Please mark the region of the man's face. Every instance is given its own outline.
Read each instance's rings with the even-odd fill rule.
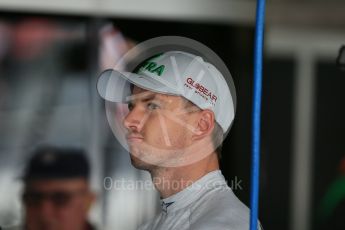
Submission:
[[[93,199],[93,195],[89,190],[87,181],[84,179],[65,179],[57,180],[38,180],[27,182],[23,198],[26,215],[25,216],[26,230],[80,230],[85,229],[88,211]]]
[[[124,119],[124,125],[128,131],[127,140],[130,150],[132,163],[135,167],[149,170],[151,166],[164,164],[173,161],[184,154],[184,149],[192,143],[191,139],[196,120],[196,114],[188,110],[186,106],[186,100],[178,96],[173,96],[156,93],[134,86],[131,99],[128,106],[129,112]]]

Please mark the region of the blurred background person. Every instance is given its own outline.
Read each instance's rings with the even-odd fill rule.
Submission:
[[[28,230],[87,230],[96,229],[88,222],[88,213],[91,206],[95,199],[95,194],[90,190],[89,181],[90,170],[89,163],[83,151],[75,149],[63,149],[52,147],[44,147],[35,151],[26,168],[23,176],[24,186],[22,197],[25,213],[23,229]]]

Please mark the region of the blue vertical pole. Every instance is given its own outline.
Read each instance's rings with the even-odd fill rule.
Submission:
[[[251,190],[250,205],[251,209],[250,216],[250,230],[256,230],[258,222],[258,211],[259,203],[258,199],[259,195],[259,183],[260,161],[260,134],[261,126],[260,128],[261,114],[261,106],[262,84],[262,70],[263,48],[264,29],[265,9],[265,0],[257,0],[256,19],[255,43],[254,58],[254,91],[253,95],[252,134],[252,160],[251,183]]]

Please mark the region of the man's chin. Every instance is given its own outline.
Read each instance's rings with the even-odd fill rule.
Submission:
[[[131,163],[133,166],[134,167],[141,170],[150,170],[151,166],[150,164],[144,161],[132,154],[130,154]]]

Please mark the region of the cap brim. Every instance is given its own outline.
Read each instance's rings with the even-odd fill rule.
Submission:
[[[97,85],[97,90],[100,96],[104,99],[108,101],[115,102],[127,103],[129,97],[132,94],[130,85],[133,84],[141,88],[158,93],[167,94],[178,95],[178,92],[176,90],[166,86],[162,83],[150,77],[144,76],[138,74],[127,72],[120,72],[112,69],[108,69],[101,73],[98,80]]]

